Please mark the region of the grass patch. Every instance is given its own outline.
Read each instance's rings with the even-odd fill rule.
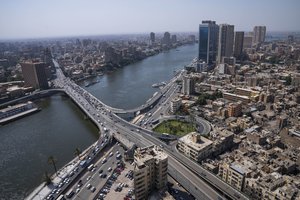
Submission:
[[[176,120],[167,120],[169,121],[165,121],[160,124],[153,129],[155,132],[173,134],[171,135],[183,136],[187,134],[188,133],[196,131],[196,130],[195,126],[190,123],[186,122],[184,122]]]

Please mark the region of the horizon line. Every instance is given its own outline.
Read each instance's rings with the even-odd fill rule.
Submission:
[[[7,41],[26,40],[34,40],[53,39],[71,38],[80,37],[88,37],[107,36],[111,36],[130,35],[146,35],[151,33],[152,32],[160,34],[162,34],[166,32],[175,33],[198,33],[198,31],[160,31],[154,32],[156,31],[151,31],[149,32],[138,32],[118,33],[114,33],[86,34],[70,35],[50,36],[38,36],[22,37],[0,38],[0,42]],[[271,30],[266,32],[266,36],[269,33],[300,33],[300,30]],[[242,31],[247,33],[252,32],[252,30],[250,31]]]

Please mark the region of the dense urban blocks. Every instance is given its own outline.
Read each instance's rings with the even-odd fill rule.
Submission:
[[[169,120],[163,122],[156,127],[154,129],[155,132],[173,134],[171,135],[183,136],[191,132],[197,131],[196,130],[196,128],[194,124],[177,120]]]

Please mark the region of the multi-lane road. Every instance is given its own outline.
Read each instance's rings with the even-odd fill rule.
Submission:
[[[58,78],[55,83],[58,87],[63,88],[66,92],[89,116],[98,126],[103,133],[108,129],[112,133],[117,132],[128,139],[133,142],[138,146],[158,145],[164,148],[169,157],[169,166],[168,173],[172,176],[192,194],[198,199],[225,199],[229,197],[233,199],[248,199],[243,194],[231,187],[211,173],[201,167],[196,163],[179,153],[172,146],[168,146],[160,140],[152,136],[153,132],[136,125],[129,123],[110,111],[109,107],[77,85],[72,81],[64,76],[60,70],[58,70]],[[174,94],[175,90],[178,90],[175,81],[161,94],[166,96]],[[156,105],[163,106],[170,100],[167,98],[161,98],[164,103],[160,102]],[[159,113],[160,115],[160,111],[154,111],[155,116]],[[216,190],[220,190],[225,196]]]

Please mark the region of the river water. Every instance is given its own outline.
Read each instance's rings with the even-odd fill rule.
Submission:
[[[0,127],[0,199],[23,199],[36,187],[42,182],[44,172],[54,173],[53,167],[47,164],[47,158],[51,155],[57,159],[57,168],[61,167],[71,160],[74,156],[73,152],[77,147],[83,150],[97,140],[98,136],[98,129],[89,121],[84,119],[84,115],[71,100],[62,96],[57,95],[44,99],[35,102],[43,109],[39,112],[11,123],[4,126]],[[154,94],[158,90],[151,87],[152,84],[167,81],[173,77],[174,70],[182,69],[184,65],[188,65],[197,53],[197,44],[184,46],[147,58],[142,61],[129,65],[110,74],[106,74],[97,78],[100,82],[85,88],[105,103],[113,107],[122,108],[133,108],[142,104]]]

